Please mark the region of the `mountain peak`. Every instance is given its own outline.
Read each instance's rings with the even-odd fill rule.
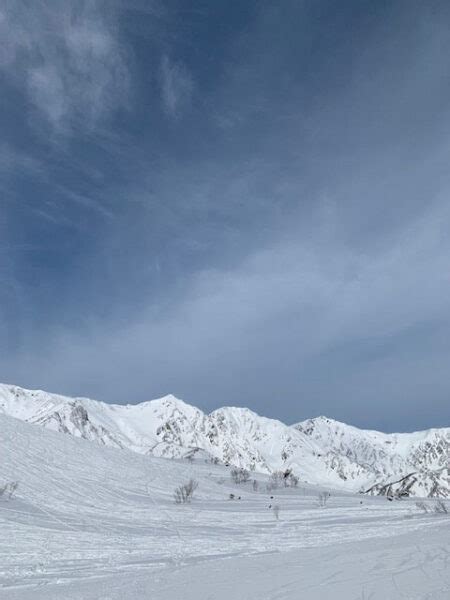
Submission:
[[[123,405],[119,404],[109,405],[119,408],[125,408],[128,410],[144,409],[148,407],[155,407],[159,405],[168,406],[184,406],[182,407],[192,406],[181,400],[183,399],[178,398],[172,394],[168,394],[161,397],[153,399],[135,403],[128,403]]]
[[[408,473],[418,472],[417,494],[449,494],[449,483],[445,473],[450,449],[450,429],[438,429],[412,434],[386,434],[358,429],[322,415],[290,426],[274,419],[265,418],[245,407],[224,407],[207,414],[171,394],[139,404],[115,405],[84,398],[71,398],[36,390],[28,390],[12,385],[0,385],[0,412],[40,426],[104,445],[167,458],[182,458],[200,450],[204,460],[214,460],[266,473],[289,468],[303,480],[312,483],[354,491],[362,489],[383,489],[386,482],[399,480]]]

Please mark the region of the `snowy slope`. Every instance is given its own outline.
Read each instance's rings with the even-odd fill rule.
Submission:
[[[170,458],[183,458],[199,447],[203,452],[203,456],[263,473],[289,468],[304,482],[342,488],[351,491],[371,490],[374,494],[383,487],[408,475],[414,474],[414,481],[408,489],[412,495],[446,497],[450,492],[449,469],[450,440],[450,428],[443,428],[408,434],[389,434],[361,430],[320,416],[290,427],[279,421],[262,417],[248,409],[228,407],[217,410],[208,415],[170,395],[160,399],[133,405],[114,405],[83,398],[71,398],[39,391],[25,390],[16,386],[0,385],[0,412],[46,428],[90,440],[102,445],[132,450],[138,453]]]
[[[363,430],[323,417],[319,417],[294,425],[296,429],[321,446],[321,460],[343,480],[360,484],[360,489],[384,486],[408,475],[412,475],[414,480],[410,488],[411,495],[424,496],[439,496],[446,497],[450,495],[450,428],[432,429],[413,433],[387,434],[375,431]]]
[[[271,499],[264,486],[267,476],[258,474],[259,488],[256,492],[251,484],[233,485],[227,467],[209,463],[162,459],[95,444],[0,415],[0,485],[15,480],[20,484],[11,500],[0,496],[0,598],[11,600],[134,600],[141,597],[156,600],[196,600],[236,598],[335,600],[352,598],[446,600],[450,589],[448,515],[420,513],[412,500],[389,502],[384,499],[334,492],[324,508],[317,504],[317,489],[307,485],[274,491]],[[175,505],[173,489],[192,476],[200,483],[191,505]],[[276,502],[280,509],[278,521],[268,504]],[[240,500],[229,501],[229,493],[241,496]],[[430,509],[435,501],[425,500]]]

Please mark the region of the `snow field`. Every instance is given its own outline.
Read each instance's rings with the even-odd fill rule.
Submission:
[[[30,598],[85,599],[145,598],[170,600],[180,598],[227,598],[234,588],[233,598],[252,598],[258,589],[258,598],[298,598],[299,589],[309,598],[449,598],[450,517],[445,515],[421,515],[412,500],[389,502],[384,498],[373,498],[333,491],[325,507],[318,507],[317,495],[321,488],[299,484],[298,489],[265,490],[266,477],[258,474],[259,492],[253,492],[251,482],[239,485],[232,483],[228,468],[210,463],[168,460],[100,446],[91,442],[52,432],[0,414],[0,482],[19,481],[19,486],[13,499],[0,498],[0,598],[23,600]],[[175,505],[172,491],[192,476],[200,484],[190,505]],[[281,507],[278,521],[269,505]],[[229,494],[241,495],[241,499],[229,500]]]

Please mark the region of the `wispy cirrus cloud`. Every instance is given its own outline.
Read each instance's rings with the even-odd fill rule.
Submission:
[[[263,413],[293,421],[320,413],[369,427],[413,428],[443,424],[449,417],[449,239],[449,94],[446,57],[450,48],[448,8],[437,12],[417,2],[407,12],[398,3],[369,11],[356,0],[335,11],[329,2],[303,3],[289,1],[280,8],[264,3],[228,10],[208,2],[200,12],[170,1],[154,13],[152,0],[0,0],[0,78],[5,87],[0,154],[1,195],[0,226],[0,380],[122,402],[144,400],[170,391],[209,410],[221,404],[243,404]],[[132,94],[135,110],[116,114]],[[129,47],[133,51],[131,83]],[[24,124],[24,109],[31,109]]]
[[[38,159],[23,152],[17,150],[5,142],[0,142],[0,174],[5,175],[15,172],[21,171],[21,172],[25,171],[37,174],[41,173],[43,169],[43,165]]]
[[[178,62],[174,62],[166,55],[162,58],[161,65],[161,97],[164,111],[171,117],[178,117],[183,109],[188,106],[191,100],[194,88],[194,83],[192,77],[186,67],[182,64]]]
[[[56,133],[67,133],[74,129],[91,129],[116,109],[127,106],[130,92],[130,82],[127,51],[118,35],[116,3],[106,3],[99,0],[57,2],[49,0],[32,4],[23,0],[3,0],[0,4],[0,35],[2,42],[0,53],[0,67],[15,85],[25,90],[31,105]]]

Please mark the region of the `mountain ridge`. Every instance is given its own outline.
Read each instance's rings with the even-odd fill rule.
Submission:
[[[200,449],[202,458],[265,473],[290,469],[303,481],[353,491],[377,491],[396,488],[389,485],[412,473],[416,474],[410,490],[411,495],[426,496],[450,496],[449,462],[450,444],[450,428],[434,428],[418,432],[389,434],[372,430],[363,430],[321,415],[289,426],[278,420],[264,417],[244,407],[222,407],[208,414],[170,394],[157,399],[135,404],[110,404],[81,397],[73,398],[40,390],[28,390],[14,385],[0,384],[0,412],[27,422],[104,445],[167,458],[187,458]]]

